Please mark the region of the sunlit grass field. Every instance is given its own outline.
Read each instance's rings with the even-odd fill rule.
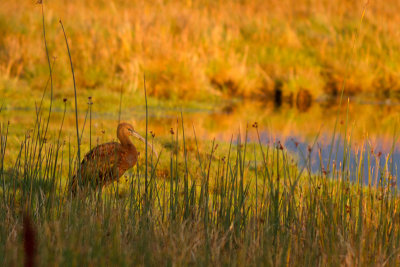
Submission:
[[[392,156],[398,139],[397,105],[363,106],[361,99],[387,100],[392,105],[398,93],[398,2],[390,0],[385,4],[344,1],[256,1],[106,1],[80,1],[44,2],[44,15],[40,4],[19,1],[0,4],[0,215],[0,266],[156,266],[211,266],[400,266],[400,198],[398,193],[397,168]],[[147,151],[144,144],[134,142],[140,153],[137,164],[117,181],[105,187],[82,189],[76,196],[70,193],[69,184],[78,167],[78,142],[82,156],[95,145],[116,139],[118,121],[128,121],[155,147],[159,156]],[[310,146],[298,146],[296,153],[289,152],[279,138],[264,139],[277,128],[281,137],[302,131]],[[326,131],[333,135],[327,165],[322,157],[320,138]],[[323,100],[340,97],[343,88],[345,95],[356,96],[355,105],[340,98],[340,106]],[[387,155],[374,150],[374,138],[388,149]],[[319,168],[312,170],[312,151],[317,151]],[[68,36],[65,40],[59,23],[61,19]],[[69,52],[75,72],[71,72]],[[209,116],[195,115],[199,110]],[[249,103],[238,99],[257,100]],[[306,104],[317,99],[317,104]]]
[[[399,2],[395,0],[386,0],[384,5],[376,1],[369,1],[362,25],[360,21],[366,2],[341,0],[333,1],[300,0],[200,1],[111,1],[93,0],[83,1],[45,1],[45,20],[51,62],[55,57],[54,70],[58,74],[54,81],[56,99],[72,98],[69,64],[58,19],[62,19],[70,39],[72,57],[75,64],[78,92],[84,98],[89,95],[105,101],[104,105],[112,105],[122,89],[128,95],[140,93],[143,73],[147,75],[149,96],[176,101],[192,99],[207,102],[211,99],[232,98],[271,99],[278,90],[287,101],[295,101],[304,95],[313,99],[323,99],[339,95],[343,79],[347,76],[346,95],[361,95],[367,98],[397,99],[399,92],[399,59],[400,38],[398,32],[400,21],[398,14]],[[15,87],[21,93],[40,94],[43,83],[48,77],[47,65],[40,33],[42,25],[40,7],[33,1],[1,1],[0,6],[0,89],[8,100],[7,105],[13,105],[17,102],[31,102],[26,98],[13,95]],[[354,58],[350,65],[345,64],[350,56]]]

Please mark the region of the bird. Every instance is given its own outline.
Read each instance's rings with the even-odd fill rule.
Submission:
[[[134,136],[146,144],[146,139],[136,132],[131,124],[123,122],[117,126],[117,137],[120,142],[112,142],[101,144],[95,147],[86,154],[82,160],[77,173],[72,177],[72,181],[69,188],[75,196],[78,186],[86,186],[101,187],[119,179],[127,170],[131,168],[137,163],[138,153],[137,149],[130,139],[130,136]],[[152,145],[149,145],[156,156],[158,156]],[[78,174],[80,171],[80,177]]]

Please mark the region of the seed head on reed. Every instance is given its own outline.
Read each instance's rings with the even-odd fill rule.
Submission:
[[[284,148],[280,141],[278,141],[277,148],[281,150],[285,149]]]
[[[67,102],[67,98],[63,98],[63,102],[66,103]]]
[[[26,134],[26,138],[29,139],[31,136],[32,129],[28,129],[30,130],[27,130]]]
[[[298,148],[299,143],[293,138],[291,139],[295,145],[296,149]]]
[[[252,127],[257,129],[258,127],[258,123],[256,122],[254,122],[252,126]]]
[[[172,127],[170,130],[170,134],[173,135],[174,135],[174,131]]]
[[[347,214],[348,213],[352,212],[351,211],[351,206],[346,204],[345,206]]]

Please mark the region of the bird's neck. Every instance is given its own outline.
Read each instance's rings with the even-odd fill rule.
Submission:
[[[128,137],[130,136],[123,135],[122,136],[118,136],[120,142],[122,146],[129,146],[133,145],[133,144],[130,138]]]

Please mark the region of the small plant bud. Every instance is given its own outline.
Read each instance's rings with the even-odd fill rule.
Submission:
[[[351,208],[349,204],[348,206],[347,203],[345,206],[347,214],[348,213],[352,212],[351,211]]]
[[[296,140],[292,138],[292,140],[295,145],[296,149],[297,149],[299,144]]]
[[[280,141],[278,141],[278,148],[281,150],[285,149],[284,148]]]

